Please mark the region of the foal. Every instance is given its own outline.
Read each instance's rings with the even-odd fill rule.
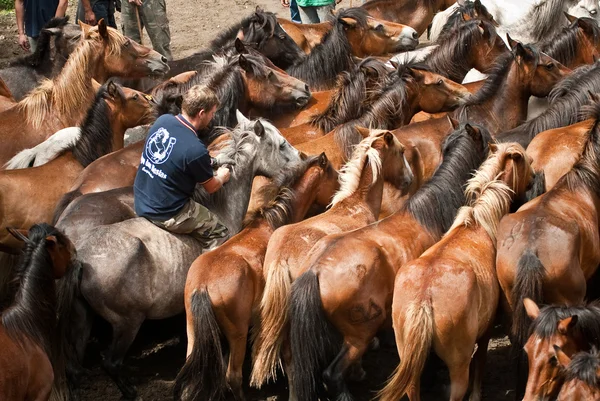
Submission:
[[[572,359],[565,354],[560,347],[555,346],[557,360],[565,370],[565,381],[557,398],[557,401],[574,401],[587,400],[591,401],[600,399],[600,353],[596,347],[589,352],[581,352],[574,355]]]

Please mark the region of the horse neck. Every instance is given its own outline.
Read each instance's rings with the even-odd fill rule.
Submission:
[[[126,131],[129,127],[124,124],[123,118],[122,111],[114,107],[116,106],[109,105],[109,116],[110,124],[112,135],[111,148],[111,152],[122,149],[124,146],[124,136]]]
[[[373,178],[371,165],[367,162],[363,168],[357,189],[352,195],[340,202],[340,207],[344,207],[352,210],[356,210],[356,206],[360,205],[366,208],[372,215],[373,219],[377,219],[380,213],[384,184],[383,175],[383,168],[374,183]]]
[[[86,167],[97,159],[113,151],[123,148],[124,142],[124,136],[125,128],[118,122],[114,120],[120,120],[111,109],[111,107],[104,99],[100,99],[98,104],[93,105],[85,121],[80,138],[73,148],[73,154],[79,163],[84,167]]]
[[[307,179],[303,178],[293,186],[294,193],[295,195],[292,204],[292,212],[291,223],[295,223],[303,220],[316,198],[318,193],[319,184],[321,183],[320,175],[318,174],[310,175]]]
[[[411,81],[411,82],[407,84],[406,101],[406,107],[403,108],[407,110],[403,114],[403,118],[402,125],[408,125],[414,115],[421,111],[422,111],[421,102],[421,89],[417,83]],[[392,128],[397,128],[395,127],[389,127]]]

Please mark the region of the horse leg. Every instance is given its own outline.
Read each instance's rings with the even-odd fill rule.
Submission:
[[[93,322],[93,317],[90,309],[81,298],[75,297],[72,309],[73,316],[71,320],[71,324],[68,335],[69,341],[73,348],[68,359],[67,366],[67,376],[69,380],[71,396],[74,401],[78,401],[80,397],[79,390],[82,378],[85,372],[83,366],[83,362],[88,341],[91,333]]]
[[[288,401],[298,401],[297,399],[293,381],[293,365],[291,349],[290,344],[286,336],[282,344],[282,355],[281,355],[284,368],[288,381],[288,388],[289,394]]]
[[[462,401],[469,387],[469,375],[470,355],[467,357],[463,357],[448,366],[450,375],[451,387],[450,401]]]
[[[112,322],[113,334],[112,342],[107,355],[103,361],[103,367],[107,373],[115,383],[121,392],[124,400],[135,400],[137,396],[137,390],[121,373],[124,358],[126,353],[133,342],[144,320],[144,316],[127,316],[122,318],[117,322]]]
[[[227,380],[236,401],[241,401],[245,400],[242,384],[243,377],[242,372],[243,364],[245,356],[247,343],[248,328],[246,328],[246,332],[233,338],[227,337],[230,346],[228,367],[226,375]]]
[[[333,396],[337,396],[337,401],[351,401],[353,398],[346,384],[346,373],[352,373],[355,378],[360,380],[364,379],[365,373],[361,366],[361,360],[362,356],[368,348],[370,343],[370,338],[366,341],[362,338],[346,338],[341,350],[333,361],[325,371],[323,376],[327,384],[328,390]]]
[[[487,353],[488,346],[491,335],[487,333],[476,342],[478,347],[471,364],[473,368],[473,385],[471,395],[469,399],[471,401],[480,401],[482,392],[482,382]]]

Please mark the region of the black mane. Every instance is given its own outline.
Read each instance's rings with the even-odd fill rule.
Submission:
[[[452,35],[454,30],[466,22],[464,19],[464,15],[468,15],[472,19],[476,19],[493,23],[494,19],[487,9],[479,0],[471,1],[467,0],[464,4],[458,4],[454,11],[450,15],[442,28],[438,37],[438,42],[448,35]]]
[[[572,335],[581,339],[585,343],[600,347],[600,305],[597,301],[587,305],[573,306],[566,306],[550,305],[542,307],[538,316],[532,323],[530,327],[530,335],[535,335],[541,338],[549,338],[555,335],[558,330],[558,325],[560,321],[576,315],[578,318],[577,322],[573,327]]]
[[[465,204],[464,185],[471,175],[485,159],[488,151],[487,144],[491,141],[491,137],[485,128],[473,125],[482,133],[481,143],[476,143],[466,130],[465,125],[461,125],[458,129],[448,136],[443,145],[443,160],[430,181],[424,184],[407,202],[403,209],[410,213],[421,225],[438,238],[451,227],[459,208]]]
[[[579,352],[575,354],[565,372],[565,381],[567,382],[575,380],[579,380],[585,383],[590,387],[594,389],[600,389],[600,377],[598,373],[600,370],[600,354],[597,347],[593,347],[590,352]]]
[[[596,21],[590,18],[580,18],[574,22],[540,46],[541,51],[568,67],[575,58],[580,44],[580,37],[583,35],[589,37],[596,48],[600,47],[600,27]],[[588,29],[592,32],[582,32],[582,28],[578,25],[580,21]]]

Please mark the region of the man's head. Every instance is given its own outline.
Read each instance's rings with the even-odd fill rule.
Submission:
[[[209,125],[210,122],[213,118],[217,108],[219,105],[219,101],[214,92],[206,86],[200,85],[195,85],[183,96],[182,109],[183,113],[188,120],[192,123],[197,130],[204,128]]]

